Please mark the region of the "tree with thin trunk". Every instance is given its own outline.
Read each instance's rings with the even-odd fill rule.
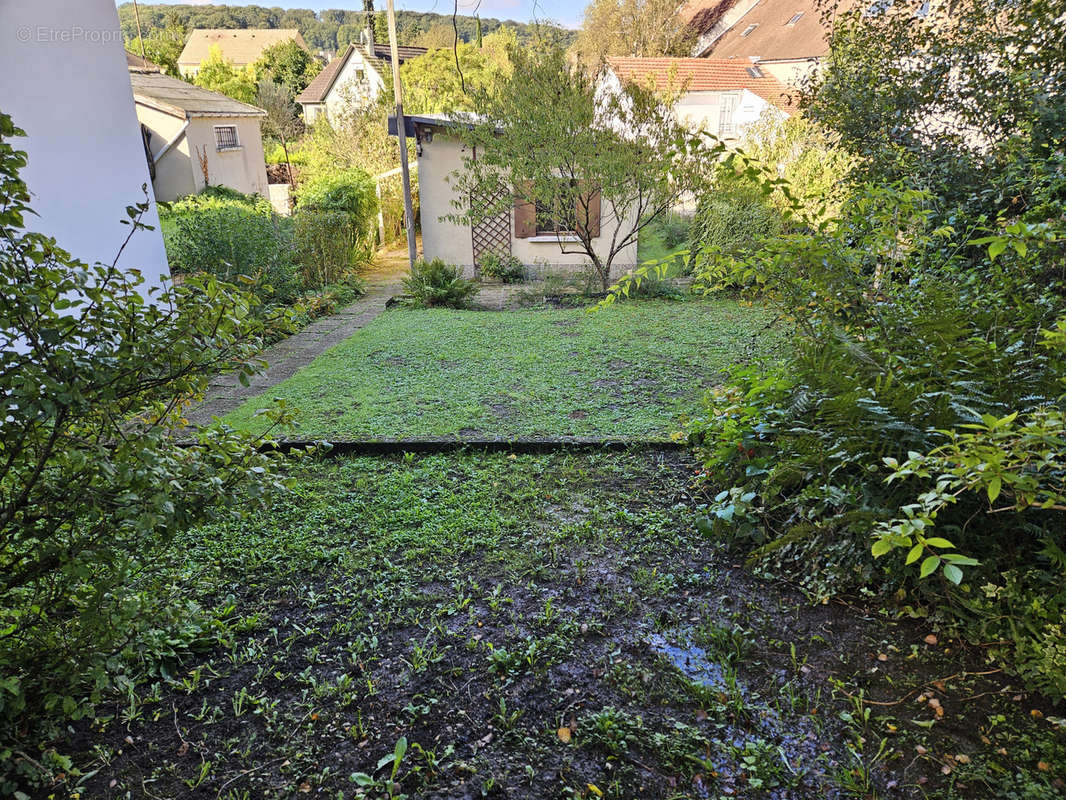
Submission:
[[[291,90],[285,83],[277,83],[266,76],[258,82],[257,101],[258,106],[268,113],[263,120],[262,129],[265,134],[278,140],[282,147],[285,156],[289,186],[293,186],[294,182],[289,150],[290,143],[302,134],[303,124],[297,113],[297,107]]]
[[[538,50],[512,49],[513,72],[490,87],[476,92],[472,105],[481,112],[476,116],[457,114],[452,118],[467,148],[463,169],[452,175],[457,212],[448,218],[461,224],[474,224],[514,209],[515,217],[532,218],[538,232],[555,233],[561,252],[585,256],[605,292],[609,287],[616,258],[637,242],[640,232],[687,197],[700,192],[722,147],[677,121],[670,98],[642,86],[618,84],[607,72],[569,63],[561,47]],[[469,197],[483,198],[475,203],[466,202]]]

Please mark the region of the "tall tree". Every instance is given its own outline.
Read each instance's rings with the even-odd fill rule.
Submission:
[[[256,100],[256,104],[268,114],[261,125],[263,133],[278,140],[282,147],[285,157],[290,187],[294,183],[290,155],[290,144],[301,135],[304,126],[299,114],[292,90],[284,83],[273,81],[267,75],[259,80]]]
[[[672,56],[689,56],[695,34],[679,16],[677,0],[593,0],[586,9],[583,24],[573,48],[573,53],[586,63],[594,64],[609,55],[647,57]]]
[[[405,108],[412,113],[441,113],[475,109],[475,95],[509,73],[510,69],[508,50],[516,41],[513,30],[504,28],[485,37],[482,48],[461,41],[456,47],[450,40],[445,48],[437,49],[403,63],[401,73],[405,95]]]
[[[249,68],[242,70],[238,69],[223,56],[221,49],[218,45],[213,45],[209,51],[208,57],[202,61],[193,81],[198,86],[221,93],[245,103],[254,103],[257,90],[253,69]]]
[[[322,69],[321,63],[295,41],[291,39],[266,48],[255,65],[257,75],[261,78],[265,76],[270,78],[275,82],[285,85],[294,96],[300,93]]]
[[[678,121],[667,99],[639,86],[626,86],[614,94],[599,91],[601,72],[569,63],[562,48],[535,50],[513,48],[510,54],[514,71],[495,84],[475,92],[473,106],[480,114],[471,126],[469,116],[458,129],[472,155],[464,158],[464,169],[455,179],[457,213],[452,219],[474,223],[521,207],[536,215],[536,227],[568,234],[558,237],[561,251],[586,256],[604,290],[609,287],[616,258],[634,244],[641,230],[671,209],[681,197],[700,189],[719,153]],[[497,198],[489,203],[470,206],[461,199],[472,196]]]

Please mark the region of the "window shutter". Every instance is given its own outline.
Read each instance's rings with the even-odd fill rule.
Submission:
[[[578,228],[582,231],[587,230],[590,236],[594,238],[600,236],[601,196],[598,187],[587,192],[583,186],[577,200],[576,208]]]
[[[527,197],[531,192],[531,187],[529,183],[521,185],[520,190],[515,192],[514,205],[514,220],[515,238],[530,238],[536,235],[536,208],[535,203],[528,201]]]

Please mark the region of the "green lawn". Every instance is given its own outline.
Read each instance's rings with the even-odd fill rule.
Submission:
[[[667,437],[678,428],[678,415],[690,411],[703,391],[721,380],[724,369],[768,352],[767,312],[728,301],[629,301],[592,314],[580,309],[507,311],[397,310],[386,313],[286,381],[242,406],[225,419],[234,426],[255,428],[259,423],[253,413],[280,396],[300,409],[296,436],[303,438],[370,439],[569,437]]]

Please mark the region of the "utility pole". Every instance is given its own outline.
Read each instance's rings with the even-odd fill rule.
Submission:
[[[406,143],[406,128],[402,105],[402,90],[400,78],[394,0],[387,0],[387,15],[391,54],[393,84],[394,88],[395,114],[399,147],[404,200],[405,218],[410,267],[413,269],[417,253],[416,249],[410,176]]]
[[[138,6],[137,0],[134,0],[133,4],[134,6],[136,23],[139,43],[142,59],[147,62],[146,54],[144,45]]]

